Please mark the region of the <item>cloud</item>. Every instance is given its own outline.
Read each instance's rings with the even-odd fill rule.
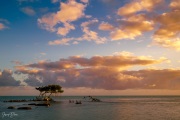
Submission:
[[[74,38],[62,38],[61,40],[57,40],[51,41],[48,42],[49,45],[69,45],[69,41],[74,40]]]
[[[13,72],[11,70],[5,69],[1,72],[0,70],[0,87],[5,86],[19,86],[21,82],[16,80],[15,79],[12,75],[13,75]]]
[[[23,74],[27,75],[27,78],[23,81],[25,82],[29,85],[31,86],[35,86],[51,84],[60,84],[65,87],[71,88],[78,87],[86,87],[90,88],[107,89],[127,89],[123,87],[124,81],[126,81],[125,85],[126,84],[136,84],[136,82],[142,80],[142,77],[132,75],[124,74],[123,72],[123,68],[137,65],[140,66],[155,64],[163,62],[167,60],[166,58],[156,60],[149,57],[143,56],[135,56],[131,53],[127,52],[123,52],[121,53],[116,53],[115,55],[111,56],[94,56],[90,58],[86,58],[81,56],[72,56],[66,59],[61,59],[58,61],[53,62],[43,61],[36,63],[26,65],[16,66],[16,74]],[[107,84],[111,84],[112,81],[112,87]],[[116,82],[117,84],[119,88],[116,87]],[[131,88],[135,88],[136,86],[134,87],[129,87]]]
[[[29,76],[25,81],[28,85],[35,86],[45,85],[50,84],[61,84],[63,87],[68,88],[74,88],[81,87],[97,89],[114,90],[136,89],[164,89],[179,90],[180,88],[180,81],[179,83],[180,75],[180,71],[178,70],[165,69],[163,70],[150,70],[128,71],[117,71],[116,69],[110,68],[103,68],[105,67],[98,68],[94,68],[90,67],[92,68],[76,69],[69,69],[62,71],[55,71],[53,72],[44,70],[44,71],[37,73],[39,74],[29,75]]]
[[[130,2],[119,8],[117,14],[121,16],[121,18],[120,19],[116,19],[117,22],[113,24],[119,24],[115,26],[110,24],[106,22],[102,22],[99,26],[99,29],[105,31],[110,31],[110,36],[111,40],[123,40],[121,39],[133,40],[140,36],[141,36],[146,32],[154,31],[151,38],[152,38],[152,42],[154,45],[158,45],[167,48],[172,48],[179,51],[180,49],[180,28],[179,24],[180,18],[180,3],[178,0],[174,0],[170,1],[169,5],[165,4],[164,0],[156,0],[158,1],[150,0],[135,0],[131,2]],[[153,12],[157,7],[158,6],[163,5],[167,9],[165,10],[164,8],[164,13],[158,12]]]
[[[136,77],[140,77],[140,75],[143,79],[142,84],[144,88],[149,89],[175,89],[179,90],[180,88],[180,83],[179,79],[180,77],[180,73],[179,75],[180,70],[165,69],[163,70],[146,70],[134,71],[130,71],[124,72],[129,75],[129,74],[132,75],[132,74],[136,76]]]
[[[128,16],[136,13],[140,11],[151,11],[157,6],[163,3],[164,0],[136,0],[135,2],[135,0],[131,2],[127,4],[126,4],[122,7],[119,8],[117,14],[121,16]]]
[[[47,54],[43,52],[39,53],[44,56]]]
[[[90,20],[86,22],[84,22],[81,24],[82,30],[84,33],[82,36],[82,37],[77,38],[77,40],[82,41],[82,40],[93,41],[97,43],[98,44],[106,43],[105,42],[107,39],[104,37],[100,37],[96,31],[93,31],[89,29],[89,26],[92,24],[94,24],[98,22],[98,20],[96,19],[92,19],[94,20]]]
[[[86,58],[79,56],[70,56],[69,58],[65,59],[60,59],[59,61],[53,62],[42,61],[42,62],[32,64],[21,66],[17,66],[17,69],[22,72],[24,71],[28,71],[28,68],[34,68],[44,70],[62,70],[66,69],[75,68],[78,66],[83,68],[84,67],[108,67],[121,68],[129,66],[142,65],[147,65],[160,63],[168,60],[165,58],[161,58],[157,60],[150,58],[152,57],[140,56],[135,56],[132,54],[127,52],[123,52],[112,56],[94,56],[90,58]],[[32,72],[32,69],[29,71]]]
[[[0,18],[0,30],[1,30],[9,28],[5,25],[9,24],[9,21],[5,19]]]
[[[0,22],[7,24],[9,24],[9,21],[5,19],[0,18]]]
[[[81,0],[81,2],[88,3],[90,1],[88,0]]]
[[[92,25],[98,23],[98,20],[96,19],[92,19],[94,20],[91,20],[81,23],[81,28],[84,34],[82,36],[75,38],[71,37],[73,38],[63,38],[59,40],[49,41],[48,44],[51,45],[69,45],[71,41],[72,42],[74,43],[72,44],[76,44],[80,42],[78,41],[93,41],[98,44],[101,44],[106,42],[108,40],[104,37],[99,36],[97,32],[92,30],[90,30],[90,25]],[[60,28],[62,33],[65,32],[63,33],[67,33],[66,29],[67,27],[65,28]]]
[[[51,0],[52,3],[56,3],[60,0]]]
[[[16,65],[22,65],[23,63],[23,62],[16,60],[12,60],[14,61],[10,61]]]
[[[66,34],[68,34],[70,30],[74,30],[75,29],[74,25],[72,25],[68,23],[64,23],[64,27],[59,27],[57,31],[57,34],[64,36],[66,36]]]
[[[153,36],[155,44],[168,48],[172,48],[178,50],[180,50],[180,37],[179,39],[180,33],[180,27],[179,23],[180,19],[180,8],[177,6],[180,6],[180,2],[176,0],[172,0],[170,4],[171,11],[167,12],[164,13],[160,15],[155,18],[154,19],[155,22],[159,23],[159,27],[155,32]]]
[[[6,28],[6,26],[2,23],[0,23],[0,30],[2,30]]]
[[[113,27],[111,24],[104,22],[102,22],[99,26],[99,30],[109,31],[114,29],[114,25]]]
[[[61,2],[60,5],[60,10],[55,13],[47,14],[43,16],[44,17],[38,19],[38,23],[40,27],[46,30],[53,32],[57,32],[57,34],[65,36],[66,35],[71,31],[69,30],[74,30],[75,28],[73,24],[70,23],[74,21],[75,21],[85,16],[84,12],[86,5],[86,4],[79,3],[74,0],[67,0],[69,1],[65,3]],[[62,25],[65,27],[55,27],[58,25]]]
[[[21,11],[26,14],[30,16],[32,16],[36,14],[36,13],[33,8],[29,7],[25,7],[21,8]]]
[[[131,53],[127,52],[122,52],[120,53],[116,53],[112,56],[94,56],[90,58],[86,58],[81,56],[72,56],[66,59],[60,59],[59,61],[51,62],[45,61],[26,65],[16,66],[16,74],[26,74],[27,78],[23,81],[31,86],[38,86],[52,84],[60,84],[66,88],[74,88],[81,87],[97,89],[114,90],[137,89],[163,89],[180,90],[180,70],[172,69],[164,69],[160,70],[154,69],[148,69],[135,71],[124,69],[120,70],[116,68],[123,68],[127,66],[137,66],[135,65],[141,66],[155,64],[167,61],[164,57],[156,60],[146,56],[135,56]]]
[[[39,0],[16,0],[19,2],[20,6],[21,4],[31,2],[31,3]]]
[[[154,29],[154,22],[152,21],[147,20],[147,19],[144,14],[137,14],[139,15],[134,15],[128,18],[119,20],[119,25],[120,23],[119,27],[115,28],[110,34],[111,39],[113,40],[130,39],[134,39],[139,36],[141,36],[143,32],[145,32],[150,31]]]
[[[170,4],[170,8],[173,10],[175,10],[179,9],[180,11],[180,1],[178,0],[172,0]]]

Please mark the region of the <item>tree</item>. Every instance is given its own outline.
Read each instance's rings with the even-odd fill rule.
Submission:
[[[44,100],[48,100],[52,98],[49,97],[54,93],[55,94],[59,93],[63,93],[65,91],[63,91],[61,86],[59,85],[48,85],[46,86],[38,87],[35,89],[40,91],[39,99],[40,98]],[[48,96],[46,95],[49,94]]]

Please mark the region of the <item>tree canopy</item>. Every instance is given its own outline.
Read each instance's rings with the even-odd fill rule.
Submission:
[[[62,93],[65,91],[63,91],[61,86],[59,85],[48,85],[46,86],[38,87],[35,89],[40,91],[40,95],[38,96],[45,97],[46,97],[46,93],[49,93],[49,97],[52,93],[56,93],[54,94],[58,93]]]

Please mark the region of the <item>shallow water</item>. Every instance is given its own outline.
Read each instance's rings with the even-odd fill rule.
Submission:
[[[36,97],[30,96],[24,96],[6,97],[0,96],[0,119],[5,120],[42,120],[180,120],[180,96],[95,96],[103,101],[101,102],[88,102],[87,100],[83,100],[83,96],[62,96],[53,98],[58,102],[52,103],[50,107],[38,106],[31,106],[33,110],[23,110],[11,109],[7,109],[8,106],[13,106],[17,107],[22,106],[29,106],[26,104],[34,102],[21,102],[19,103],[1,102],[5,100],[16,99],[24,99],[28,100]],[[69,100],[81,100],[82,104],[69,103]],[[8,114],[16,114],[8,117],[8,115],[4,116],[3,113]]]

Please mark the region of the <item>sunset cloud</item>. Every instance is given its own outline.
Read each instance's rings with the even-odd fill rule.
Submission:
[[[155,18],[155,21],[159,23],[160,25],[159,29],[156,30],[154,36],[153,35],[154,41],[155,43],[164,47],[168,48],[172,48],[178,50],[180,50],[180,27],[179,23],[180,19],[180,8],[177,6],[180,6],[180,2],[174,0],[170,3],[170,7],[173,9],[169,12],[166,12],[162,14]]]
[[[179,81],[180,77],[179,70],[163,69],[165,70],[150,70],[128,71],[118,71],[112,68],[105,68],[101,67],[103,68],[96,68],[74,69],[70,69],[63,71],[57,71],[53,72],[49,71],[45,71],[40,72],[37,74],[29,75],[29,76],[25,81],[28,85],[33,86],[37,86],[51,84],[61,84],[63,87],[68,88],[74,88],[81,87],[97,89],[114,90],[136,89],[165,89],[178,90],[180,89],[180,85]]]
[[[7,25],[8,23],[9,25],[9,21],[5,19],[0,18],[0,30],[3,30],[8,28]]]
[[[75,29],[74,25],[72,25],[68,23],[64,23],[64,27],[59,27],[57,31],[57,34],[64,36],[66,36],[66,34],[68,34],[70,30],[74,30]]]
[[[114,25],[113,27],[112,25],[108,23],[102,22],[99,26],[99,30],[109,31],[114,29]]]
[[[134,15],[128,18],[119,20],[119,24],[120,24],[115,30],[110,33],[110,35],[112,39],[113,40],[130,39],[135,39],[137,37],[142,35],[142,33],[153,30],[154,28],[154,22],[152,21],[148,21],[144,15],[145,14],[140,14],[138,15]]]
[[[97,32],[90,29],[90,26],[95,24],[99,22],[97,19],[93,19],[82,23],[81,22],[81,26],[82,32],[85,33],[81,36],[76,38],[64,38],[57,40],[51,41],[50,40],[48,44],[51,45],[70,45],[70,43],[74,44],[78,44],[81,41],[92,41],[98,44],[101,44],[106,42],[108,40],[104,37],[99,36]],[[64,29],[65,31],[64,32],[66,32],[66,29],[63,28],[61,29],[60,27],[62,33],[63,31],[62,30]]]
[[[5,86],[19,86],[20,85],[20,81],[14,80],[16,79],[12,76],[13,74],[13,72],[12,71],[8,69],[4,69],[3,71],[0,71],[0,87]]]
[[[25,7],[21,8],[21,11],[26,14],[30,16],[32,16],[36,14],[36,13],[33,8],[29,7]]]
[[[82,36],[82,37],[77,38],[77,40],[82,41],[82,40],[93,41],[98,44],[105,43],[107,39],[104,37],[100,37],[96,31],[93,31],[89,29],[89,26],[98,22],[100,22],[96,19],[92,19],[94,20],[90,20],[86,22],[84,22],[81,24],[82,30],[84,33]]]
[[[85,16],[84,12],[86,5],[86,4],[79,3],[74,0],[67,0],[69,1],[65,3],[61,2],[60,5],[60,10],[55,13],[47,14],[43,16],[44,17],[38,19],[38,23],[40,26],[42,28],[52,32],[57,32],[57,34],[65,36],[66,35],[71,31],[69,30],[74,30],[75,28],[73,24],[70,23],[74,21],[75,21]],[[56,25],[63,25],[63,27],[56,27]]]
[[[14,72],[17,74],[21,73],[26,74],[35,74],[41,71],[40,69],[30,68],[32,69],[30,69],[25,66],[24,66],[20,65],[22,66],[17,66],[14,68],[18,71]]]
[[[69,45],[69,42],[72,40],[74,40],[74,38],[62,38],[61,40],[57,40],[51,41],[48,42],[49,45]]]
[[[180,11],[180,1],[178,0],[172,0],[170,4],[170,8],[174,10],[175,10],[179,9]]]
[[[38,86],[52,84],[60,84],[66,88],[75,88],[82,87],[95,89],[114,90],[138,89],[163,89],[180,90],[180,70],[172,69],[155,69],[133,70],[128,70],[127,65],[128,67],[139,66],[144,66],[149,65],[156,64],[168,61],[166,58],[162,57],[158,59],[153,59],[152,57],[144,56],[136,56],[129,52],[124,51],[122,52],[117,52],[113,54],[115,55],[109,56],[93,56],[89,58],[86,58],[82,56],[71,56],[68,58],[64,58],[54,62],[46,61],[41,61],[37,63],[30,64],[18,66],[16,66],[16,74],[26,74],[27,76],[23,81],[30,86]],[[124,69],[119,70],[123,67]]]
[[[156,60],[149,57],[143,56],[133,56],[133,54],[128,52],[123,52],[112,56],[94,56],[90,58],[86,58],[79,56],[72,56],[66,59],[60,59],[59,61],[53,62],[44,61],[32,64],[24,65],[20,66],[16,66],[16,74],[27,74],[28,76],[24,81],[29,85],[33,86],[46,85],[44,84],[56,83],[61,84],[66,87],[85,87],[103,89],[121,89],[135,88],[139,86],[140,85],[139,80],[140,82],[143,78],[144,77],[125,74],[121,71],[123,70],[119,71],[120,68],[124,68],[128,66],[134,66],[138,65],[142,66],[147,65],[160,63],[165,61],[168,60],[164,58]],[[127,88],[124,86],[125,84],[129,85]],[[112,82],[112,86],[108,86]]]
[[[165,58],[161,58],[157,60],[150,58],[152,57],[142,56],[134,56],[134,55],[127,52],[123,52],[112,56],[94,56],[90,58],[87,58],[79,56],[72,56],[66,59],[60,59],[59,61],[53,62],[49,62],[45,61],[37,63],[27,65],[23,66],[17,66],[18,70],[21,71],[28,70],[28,68],[32,68],[48,70],[61,70],[65,69],[76,68],[76,66],[83,67],[81,68],[88,67],[110,67],[117,68],[130,66],[141,65],[145,65],[156,64],[167,61],[167,59]]]
[[[88,3],[90,1],[88,0],[81,0],[81,2]]]
[[[52,3],[56,3],[60,0],[51,0]]]
[[[128,16],[136,13],[140,11],[151,11],[157,6],[163,3],[164,0],[134,0],[131,2],[126,4],[122,7],[119,8],[117,14],[121,16]]]
[[[117,22],[112,24],[119,24],[115,26],[110,24],[106,22],[102,22],[99,26],[99,30],[108,31],[110,31],[110,36],[111,40],[136,40],[137,37],[142,36],[143,36],[145,32],[155,31],[153,32],[155,33],[150,33],[152,36],[152,41],[153,45],[158,45],[167,48],[172,48],[179,51],[180,49],[180,28],[179,24],[180,18],[180,2],[177,0],[171,0],[169,4],[163,0],[155,0],[157,1],[151,0],[133,0],[118,9],[117,15],[121,16],[121,18],[115,20]],[[164,13],[158,12],[157,13],[153,12],[158,6],[162,6],[168,11],[164,11]]]
[[[2,23],[0,23],[0,30],[2,30],[6,28],[6,26]]]

